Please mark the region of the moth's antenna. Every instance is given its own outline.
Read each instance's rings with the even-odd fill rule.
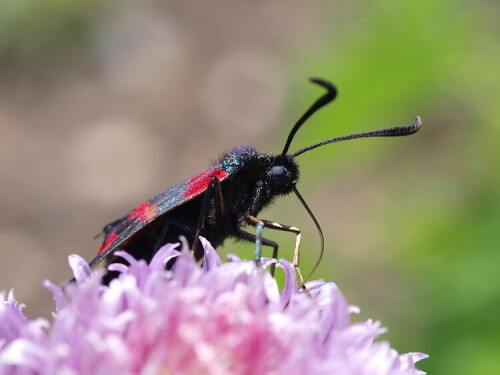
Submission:
[[[303,198],[300,194],[295,186],[293,186],[293,190],[296,195],[312,219],[318,231],[320,238],[320,253],[317,260],[315,264],[310,272],[304,280],[305,283],[311,276],[315,271],[319,265],[322,259],[324,251],[324,236],[321,228],[319,223],[310,209]]]
[[[293,139],[296,133],[306,120],[314,114],[318,110],[322,107],[330,102],[335,98],[337,94],[337,90],[335,86],[331,83],[325,80],[318,78],[309,78],[310,81],[319,85],[327,89],[327,93],[318,99],[313,104],[302,116],[295,124],[290,132],[281,155],[286,155]]]
[[[418,115],[415,120],[411,125],[407,126],[394,127],[359,133],[328,139],[314,144],[304,148],[290,155],[294,157],[316,148],[322,146],[329,144],[353,139],[373,137],[384,137],[405,136],[410,135],[416,132],[420,129],[421,125],[421,119]]]

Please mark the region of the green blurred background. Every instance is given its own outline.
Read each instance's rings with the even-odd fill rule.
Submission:
[[[303,0],[281,1],[239,1],[229,0],[166,2],[31,0],[2,0],[0,6],[0,289],[14,288],[29,317],[48,316],[52,308],[50,294],[39,285],[44,277],[60,283],[70,277],[65,256],[75,252],[91,260],[101,240],[92,240],[103,225],[119,217],[150,196],[202,170],[223,151],[240,144],[252,144],[263,152],[280,151],[292,124],[322,91],[305,80],[312,75],[333,80],[339,89],[339,99],[316,115],[297,135],[292,150],[332,136],[411,123],[417,114],[423,117],[422,131],[408,138],[360,140],[321,148],[300,157],[302,176],[299,189],[325,229],[326,253],[314,277],[337,281],[350,302],[362,308],[361,318],[379,319],[390,331],[384,336],[399,352],[422,351],[432,356],[418,366],[432,374],[500,374],[498,358],[500,351],[500,246],[500,92],[499,4],[492,1],[410,1],[336,2]],[[261,217],[301,227],[303,234],[303,272],[310,270],[318,254],[318,236],[308,216],[295,198],[282,199]],[[266,233],[282,245],[281,256],[290,258],[294,240],[287,234]],[[228,243],[223,251],[250,254],[252,246]]]

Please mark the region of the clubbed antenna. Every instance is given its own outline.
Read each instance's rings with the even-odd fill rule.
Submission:
[[[416,132],[420,129],[421,125],[421,119],[418,115],[412,125],[406,126],[394,127],[359,133],[338,137],[325,140],[314,144],[304,148],[292,154],[292,157],[295,157],[306,152],[316,148],[322,146],[333,143],[355,139],[361,138],[376,137],[386,137],[405,136],[410,135]]]
[[[318,78],[310,78],[310,81],[319,85],[327,89],[327,93],[318,99],[313,104],[302,116],[293,127],[288,137],[281,155],[286,155],[293,139],[296,133],[309,117],[310,117],[318,110],[333,100],[337,95],[337,90],[335,86],[331,83],[325,80]]]

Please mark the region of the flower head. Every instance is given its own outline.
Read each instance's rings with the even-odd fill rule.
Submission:
[[[99,272],[91,272],[85,260],[74,255],[69,258],[77,282],[66,290],[67,297],[61,288],[46,281],[46,286],[53,292],[57,307],[52,324],[40,319],[29,322],[22,312],[11,293],[0,307],[0,374],[218,374],[340,374],[344,375],[423,374],[414,367],[415,362],[427,356],[419,353],[400,355],[385,342],[375,343],[374,339],[386,331],[376,322],[370,321],[351,323],[350,316],[359,310],[347,303],[335,283],[314,281],[307,284],[308,294],[297,287],[293,265],[285,260],[278,261],[276,266],[283,269],[286,276],[285,286],[281,291],[274,278],[251,262],[242,261],[233,256],[224,265],[209,243],[202,238],[205,255],[203,266],[199,266],[187,250],[178,252],[174,243],[160,249],[150,264],[122,252],[115,253],[126,259],[129,265],[115,264],[109,267],[121,274],[107,286],[101,285]],[[165,272],[165,264],[176,257],[174,269]],[[266,260],[263,265],[268,265],[275,260]]]

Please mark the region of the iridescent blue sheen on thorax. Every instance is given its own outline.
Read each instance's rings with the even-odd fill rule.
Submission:
[[[226,209],[233,219],[241,223],[249,215],[256,216],[278,196],[289,194],[292,190],[292,186],[298,179],[298,167],[292,157],[285,155],[272,155],[260,153],[250,146],[238,146],[222,156],[214,166],[228,172],[229,176],[222,184],[223,193]],[[276,176],[270,174],[275,166],[283,167],[287,175],[276,184]]]

